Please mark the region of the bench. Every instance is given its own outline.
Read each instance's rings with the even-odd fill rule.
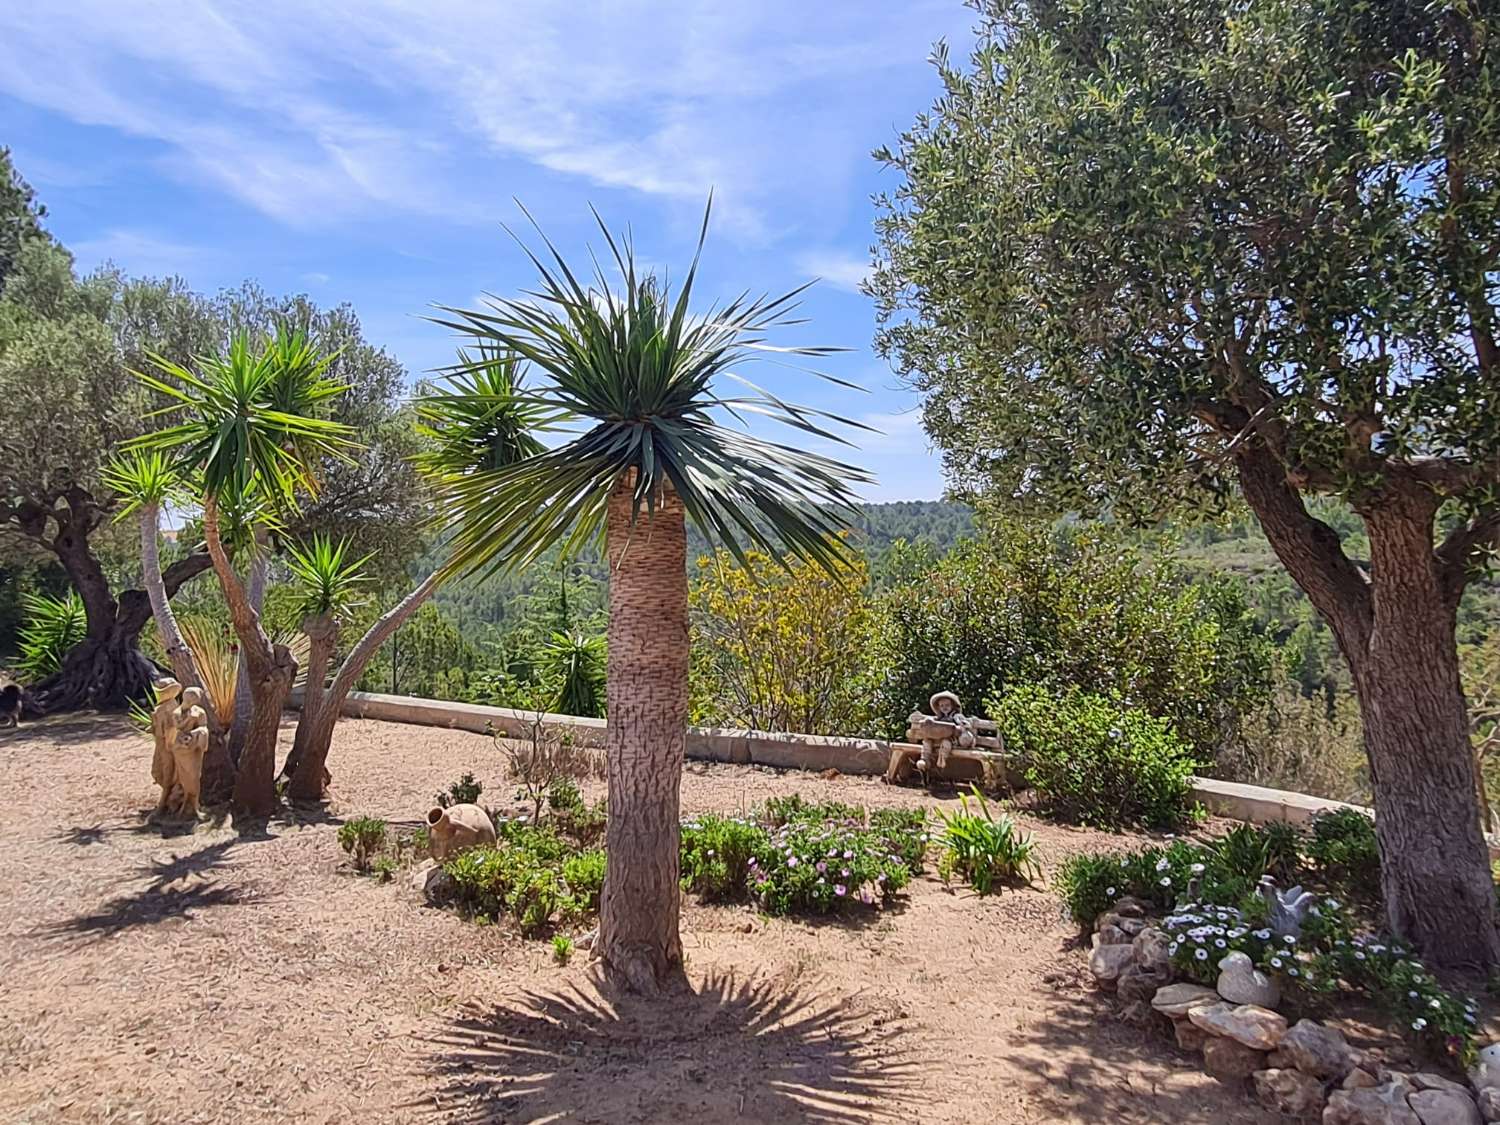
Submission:
[[[993,790],[1009,783],[1008,767],[1010,759],[1005,752],[1004,742],[994,722],[984,719],[970,718],[970,723],[975,734],[975,746],[971,748],[954,746],[946,753],[949,760],[973,761],[979,765],[983,786]],[[898,784],[909,780],[923,752],[922,739],[939,738],[955,730],[952,724],[928,717],[915,718],[907,733],[912,742],[891,742],[888,767],[883,779],[888,783]]]

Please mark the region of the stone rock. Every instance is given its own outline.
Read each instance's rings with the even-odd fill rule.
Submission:
[[[412,888],[422,894],[428,903],[435,906],[442,905],[451,899],[456,889],[454,881],[445,869],[432,860],[426,860],[413,869],[410,880]]]
[[[1155,1010],[1175,1020],[1185,1018],[1192,1008],[1206,1004],[1219,1002],[1217,994],[1213,989],[1192,983],[1184,982],[1166,986],[1158,990],[1152,1001],[1152,1005]]]
[[[1294,1117],[1308,1117],[1322,1113],[1324,1102],[1323,1084],[1315,1078],[1294,1069],[1267,1069],[1256,1072],[1252,1077],[1256,1095],[1261,1104],[1278,1113]]]
[[[1144,999],[1136,999],[1123,1006],[1118,1017],[1124,1022],[1139,1026],[1143,1026],[1151,1022],[1154,1017],[1154,1013],[1148,1001]]]
[[[1487,1089],[1500,1089],[1500,1042],[1486,1046],[1479,1051],[1477,1061],[1469,1070],[1468,1076],[1475,1090],[1481,1092]]]
[[[1255,969],[1250,957],[1242,952],[1236,951],[1228,954],[1218,962],[1220,973],[1217,982],[1217,992],[1225,1000],[1234,1004],[1250,1004],[1273,1009],[1280,1001],[1279,986],[1265,974]]]
[[[1307,1019],[1302,1019],[1287,1032],[1278,1048],[1298,1071],[1326,1081],[1342,1081],[1356,1065],[1358,1055],[1338,1030]]]
[[[432,858],[440,862],[467,849],[482,845],[495,845],[496,831],[488,814],[476,804],[457,804],[446,808],[434,807],[428,813],[427,820]]]
[[[1323,1125],[1422,1125],[1422,1119],[1408,1106],[1407,1097],[1412,1088],[1402,1079],[1394,1079],[1377,1087],[1335,1090],[1330,1096],[1323,1117]]]
[[[1489,1087],[1480,1091],[1477,1101],[1477,1108],[1486,1124],[1500,1122],[1500,1088]]]
[[[1138,1001],[1144,1002],[1149,1006],[1155,995],[1162,987],[1170,982],[1170,973],[1146,967],[1133,962],[1122,970],[1116,982],[1116,990],[1121,1000],[1130,1003]]]
[[[1408,1080],[1416,1090],[1432,1090],[1452,1092],[1469,1096],[1469,1089],[1461,1084],[1434,1073],[1426,1072],[1418,1072],[1409,1076]]]
[[[1128,967],[1134,964],[1133,948],[1128,944],[1106,944],[1095,948],[1090,957],[1090,969],[1100,987],[1112,991],[1121,973]]]
[[[1134,938],[1133,945],[1136,962],[1143,968],[1164,978],[1162,984],[1170,983],[1173,973],[1169,948],[1171,940],[1166,933],[1154,927],[1147,927]]]
[[[1341,1084],[1346,1089],[1374,1088],[1382,1084],[1381,1076],[1363,1066],[1356,1066],[1346,1075]]]
[[[1455,1090],[1427,1088],[1418,1090],[1408,1096],[1408,1105],[1423,1125],[1482,1125],[1481,1116],[1472,1098],[1461,1087]]]
[[[1252,1005],[1234,1006],[1222,1001],[1216,1004],[1204,1005],[1189,1010],[1188,1017],[1198,1027],[1212,1035],[1225,1036],[1258,1051],[1269,1051],[1278,1047],[1287,1031],[1286,1018],[1270,1010]]]
[[[1126,945],[1131,943],[1133,939],[1111,920],[1100,926],[1095,935],[1098,945]]]
[[[1232,1083],[1242,1080],[1264,1066],[1265,1052],[1253,1049],[1231,1038],[1223,1037],[1210,1037],[1203,1045],[1203,1066],[1206,1073],[1224,1083]]]
[[[1152,908],[1151,904],[1132,896],[1124,896],[1116,902],[1112,908],[1113,912],[1125,918],[1142,918],[1149,914]]]
[[[1187,1018],[1174,1020],[1174,1033],[1176,1042],[1179,1048],[1192,1052],[1202,1051],[1206,1043],[1211,1037],[1205,1032],[1191,1023]]]

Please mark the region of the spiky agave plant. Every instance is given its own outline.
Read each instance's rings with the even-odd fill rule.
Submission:
[[[438,489],[447,523],[454,529],[449,570],[461,572],[525,565],[559,542],[570,550],[603,532],[610,571],[607,696],[610,804],[609,859],[597,949],[614,980],[650,992],[680,981],[682,952],[678,926],[678,813],[687,712],[688,636],[685,520],[742,559],[746,545],[800,556],[836,572],[846,559],[836,534],[854,514],[853,484],[871,479],[860,469],[723,424],[720,415],[769,417],[807,438],[840,440],[828,425],[833,415],[787,403],[749,383],[735,370],[751,359],[772,354],[821,357],[834,348],[772,346],[767,335],[793,322],[799,289],[775,298],[742,296],[695,313],[690,306],[710,213],[706,208],[694,258],[675,294],[667,281],[639,270],[630,239],[616,240],[599,220],[619,282],[596,263],[592,280],[585,285],[543,235],[547,259],[525,250],[540,278],[536,290],[514,299],[491,298],[482,310],[443,307],[435,321],[524,360],[535,380],[512,397],[582,428],[569,442],[508,466],[442,477]]]

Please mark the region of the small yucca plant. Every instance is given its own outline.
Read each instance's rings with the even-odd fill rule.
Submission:
[[[944,850],[938,869],[945,879],[955,874],[971,884],[979,894],[985,895],[1007,882],[1021,881],[1028,882],[1041,874],[1035,858],[1036,845],[1007,815],[993,816],[983,796],[976,787],[971,786],[971,795],[976,803],[972,808],[969,795],[960,795],[961,810],[957,812],[939,811],[938,816],[944,828],[938,842]]]
[[[69,591],[60,598],[38,593],[23,597],[24,623],[19,634],[19,654],[15,670],[24,681],[35,682],[59,670],[68,651],[83,640],[87,632],[87,621],[84,603],[75,592]]]

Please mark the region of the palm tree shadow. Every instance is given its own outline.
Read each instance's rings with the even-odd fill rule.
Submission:
[[[472,1006],[429,1042],[436,1048],[427,1065],[441,1082],[434,1101],[447,1120],[466,1122],[537,1121],[735,1121],[819,1125],[911,1118],[901,1094],[913,1085],[915,1063],[900,1042],[900,1031],[867,1006],[764,979],[739,980],[733,972],[711,971],[695,989],[657,999],[612,995],[595,981],[551,994],[527,993],[516,1002],[485,1010]]]

